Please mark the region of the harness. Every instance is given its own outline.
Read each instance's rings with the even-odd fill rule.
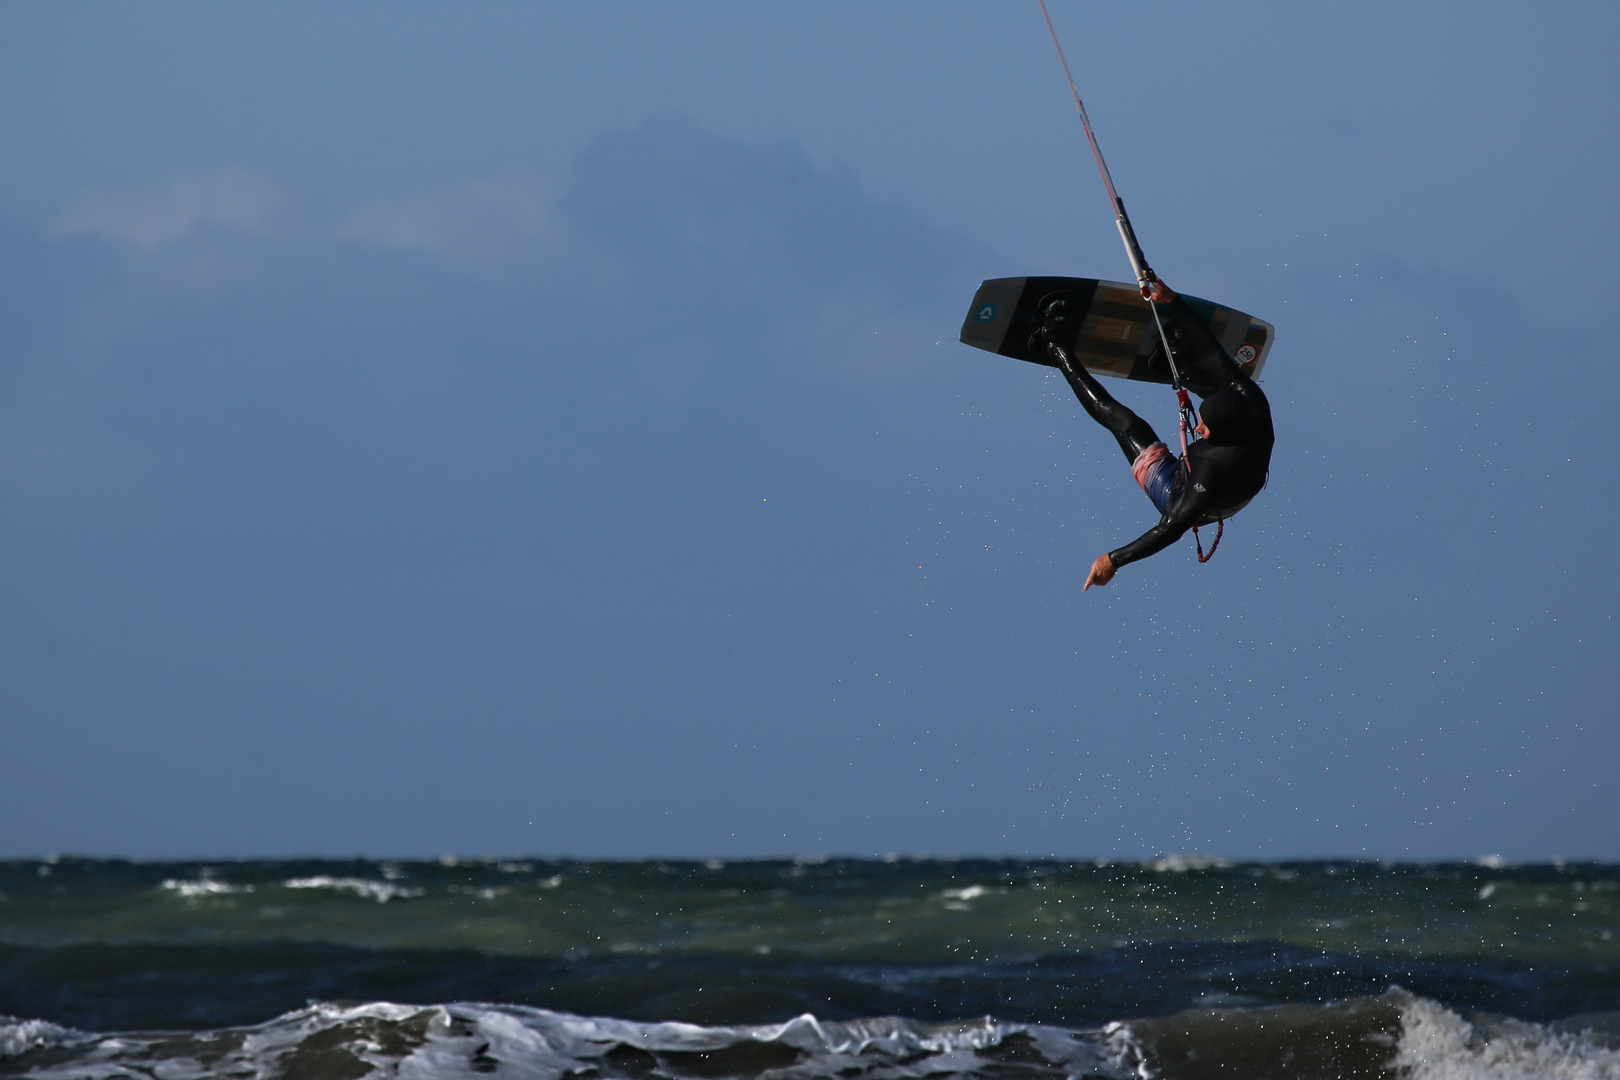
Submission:
[[[1192,423],[1194,410],[1180,373],[1158,306],[1152,295],[1159,280],[1145,258],[1131,224],[1122,199],[1118,196],[1061,46],[1044,0],[1039,0],[1040,7],[1069,87],[1108,197],[1115,213],[1116,224],[1143,297],[1148,304],[1171,371],[1171,385],[1177,399],[1182,462],[1191,478],[1191,465],[1187,455],[1189,434],[1196,425]],[[1203,550],[1197,524],[1193,528],[1199,563],[1206,563],[1214,555],[1224,531],[1224,517],[1229,516],[1224,510],[1216,516],[1217,532],[1207,555]],[[1234,514],[1241,507],[1229,508]]]

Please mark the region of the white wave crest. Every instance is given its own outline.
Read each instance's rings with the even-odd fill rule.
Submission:
[[[1508,1019],[1475,1024],[1434,1001],[1412,996],[1403,1003],[1403,1029],[1393,1064],[1399,1075],[1415,1080],[1620,1080],[1620,1052],[1600,1045],[1583,1035],[1558,1032],[1541,1025]]]
[[[1226,869],[1235,865],[1231,859],[1193,854],[1172,854],[1146,863],[1147,868],[1157,873],[1182,873],[1214,869]]]
[[[406,899],[422,896],[425,890],[397,885],[388,881],[375,881],[357,878],[343,878],[322,875],[313,877],[289,879],[282,883],[283,887],[291,889],[325,889],[350,893],[382,904],[395,899]]]
[[[974,884],[964,887],[944,890],[940,895],[944,902],[942,906],[947,910],[958,911],[973,911],[971,902],[993,893],[1006,893],[1006,888],[995,888],[982,884]]]
[[[255,887],[251,884],[237,885],[210,878],[188,880],[182,879],[165,879],[160,886],[162,890],[175,892],[181,897],[190,899],[207,896],[227,895],[253,892]]]
[[[652,1076],[688,1076],[680,1063],[684,1055],[702,1056],[692,1077],[715,1076],[716,1055],[774,1045],[780,1048],[770,1063],[738,1060],[736,1074],[775,1080],[925,1080],[928,1076],[992,1074],[980,1052],[991,1052],[1011,1035],[1023,1035],[1046,1065],[1039,1070],[1020,1052],[1019,1073],[1031,1077],[1120,1077],[1096,1041],[1063,1029],[981,1020],[934,1024],[891,1018],[832,1023],[807,1014],[776,1025],[710,1027],[677,1022],[651,1023],[575,1016],[522,1006],[473,1004],[411,1006],[380,1002],[354,1006],[317,1004],[255,1027],[178,1036],[172,1033],[82,1037],[84,1048],[69,1060],[41,1064],[25,1074],[38,1080],[87,1080],[110,1077],[160,1076],[165,1080],[195,1080],[220,1076],[256,1080],[295,1075],[390,1075],[409,1080],[475,1080],[479,1077],[554,1080],[587,1072],[608,1077],[645,1075],[643,1068],[624,1069],[611,1055],[639,1051],[659,1059]],[[23,1050],[42,1044],[41,1036],[23,1044]]]
[[[1125,1022],[1091,1032],[983,1019],[934,1024],[890,1017],[834,1022],[807,1014],[772,1025],[705,1026],[678,1022],[650,1023],[558,1013],[525,1006],[469,1003],[421,1006],[376,1002],[354,1006],[319,1003],[253,1027],[194,1033],[84,1034],[41,1021],[0,1020],[0,1058],[12,1058],[0,1071],[45,1080],[103,1080],[114,1077],[195,1080],[217,1077],[257,1080],[302,1076],[392,1076],[410,1080],[475,1080],[479,1077],[555,1080],[588,1075],[602,1080],[740,1078],[755,1080],[986,1080],[1015,1076],[1028,1080],[1122,1080],[1179,1074]],[[1383,1068],[1405,1080],[1620,1080],[1620,1052],[1600,1035],[1564,1033],[1550,1027],[1503,1018],[1466,1018],[1439,1004],[1395,990],[1391,995],[1400,1010],[1401,1032]],[[1197,1057],[1213,1063],[1235,1050],[1230,1029],[1217,1022],[1243,1012],[1180,1014],[1202,1022]],[[1345,1019],[1342,1006],[1321,1008],[1324,1033]],[[1266,1073],[1311,1080],[1329,1073]]]
[[[60,1045],[80,1037],[79,1033],[42,1020],[0,1016],[0,1059],[16,1056],[37,1048]]]

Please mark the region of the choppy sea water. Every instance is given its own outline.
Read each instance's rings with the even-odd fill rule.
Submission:
[[[1091,1077],[1584,1077],[1620,1079],[1620,864],[1230,864],[1197,859],[1099,863],[960,860],[679,862],[281,861],[158,864],[69,859],[0,864],[0,1076],[355,1078],[363,1076],[818,1080]]]

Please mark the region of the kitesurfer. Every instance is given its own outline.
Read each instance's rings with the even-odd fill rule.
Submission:
[[[1195,431],[1198,439],[1187,448],[1184,459],[1173,454],[1148,423],[1112,397],[1072,354],[1084,308],[1072,294],[1059,292],[1041,301],[1042,324],[1037,335],[1091,417],[1113,434],[1132,466],[1133,476],[1162,515],[1159,522],[1137,539],[1096,558],[1083,588],[1108,584],[1120,566],[1152,555],[1180,539],[1190,528],[1229,517],[1249,502],[1266,483],[1274,436],[1269,404],[1263,392],[1237,365],[1208,327],[1181,298],[1156,279],[1151,282],[1151,298],[1165,318],[1165,331],[1184,384],[1202,399]]]

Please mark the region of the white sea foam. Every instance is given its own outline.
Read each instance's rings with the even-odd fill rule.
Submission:
[[[947,910],[956,911],[973,911],[971,902],[994,892],[1006,892],[1004,888],[997,889],[983,884],[974,884],[968,886],[944,890],[940,895],[944,902],[942,906]]]
[[[158,1076],[166,1080],[195,1080],[220,1076],[264,1080],[297,1072],[355,1076],[360,1069],[410,1080],[470,1080],[491,1076],[521,1080],[554,1080],[592,1070],[620,1075],[605,1059],[620,1048],[655,1054],[712,1054],[749,1045],[775,1044],[799,1052],[795,1064],[764,1070],[744,1065],[740,1072],[783,1080],[817,1080],[844,1077],[866,1080],[918,1080],[942,1074],[970,1075],[987,1063],[977,1054],[1021,1033],[1047,1063],[1049,1076],[1120,1077],[1097,1043],[1062,1029],[984,1020],[931,1024],[891,1018],[829,1023],[807,1014],[777,1025],[710,1027],[675,1022],[649,1023],[576,1016],[521,1006],[468,1004],[425,1007],[372,1002],[358,1007],[318,1004],[252,1028],[187,1036],[131,1035],[86,1038],[83,1051],[68,1060],[43,1064],[24,1074],[42,1080],[98,1080],[109,1077]]]
[[[344,878],[321,875],[312,877],[289,879],[282,883],[283,887],[291,889],[328,889],[340,892],[346,892],[381,903],[386,903],[392,900],[412,898],[422,896],[425,890],[398,885],[388,881],[375,881],[357,878]]]
[[[165,879],[159,887],[166,891],[172,891],[185,898],[226,895],[254,892],[255,887],[251,884],[237,885],[211,878],[189,879]]]
[[[78,1033],[43,1020],[0,1016],[0,1059],[18,1055],[37,1048],[59,1045],[79,1037]]]
[[[115,1076],[192,1080],[223,1076],[253,1080],[299,1075],[395,1076],[407,1080],[475,1080],[479,1077],[555,1080],[576,1076],[752,1077],[756,1080],[921,1080],[942,1076],[979,1080],[1008,1075],[1003,1043],[1017,1036],[1012,1059],[1025,1080],[1077,1080],[1081,1077],[1144,1080],[1161,1074],[1153,1046],[1138,1039],[1134,1022],[1088,1032],[984,1019],[930,1024],[888,1017],[833,1023],[808,1014],[774,1025],[706,1026],[677,1022],[649,1023],[571,1015],[518,1005],[464,1004],[413,1006],[377,1002],[354,1006],[319,1003],[257,1026],[195,1033],[85,1034],[40,1021],[0,1018],[0,1056],[13,1059],[3,1071],[42,1080],[104,1080]],[[1386,1067],[1390,1076],[1413,1080],[1620,1080],[1620,1052],[1596,1037],[1508,1019],[1467,1019],[1440,1004],[1394,991],[1402,1028]],[[1213,1061],[1223,1054],[1253,1052],[1232,1043],[1233,1031],[1219,1024],[1203,1024],[1199,1057]],[[1323,1034],[1344,1020],[1341,1006],[1322,1008]],[[16,1056],[47,1050],[32,1060]]]
[[[943,890],[941,895],[946,898],[964,901],[970,901],[986,895],[992,891],[989,887],[981,884],[976,884],[961,888]]]
[[[1233,861],[1227,858],[1184,854],[1176,854],[1153,860],[1147,863],[1148,868],[1156,872],[1184,873],[1190,871],[1228,868],[1234,865]]]
[[[1584,1035],[1558,1032],[1541,1025],[1506,1019],[1475,1024],[1434,1001],[1412,996],[1403,1004],[1403,1029],[1393,1066],[1409,1080],[1620,1080],[1620,1052],[1600,1045]]]

